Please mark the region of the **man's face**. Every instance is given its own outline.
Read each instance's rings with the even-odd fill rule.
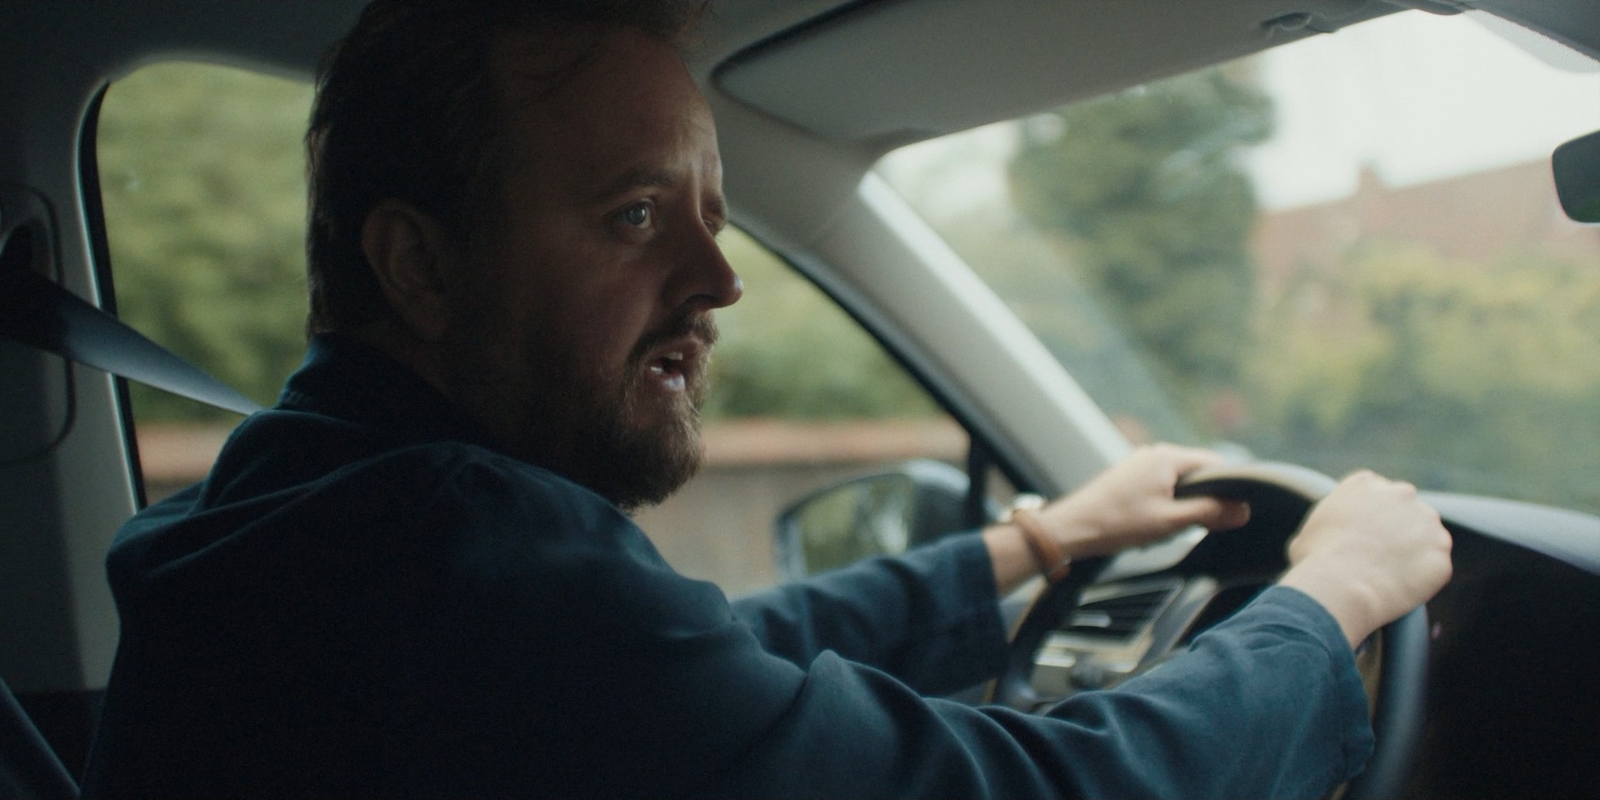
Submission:
[[[711,310],[737,301],[742,289],[713,238],[726,221],[715,132],[709,109],[676,53],[668,45],[627,29],[603,35],[577,71],[549,93],[537,80],[570,56],[572,45],[552,48],[546,37],[507,35],[493,54],[512,167],[504,177],[504,228],[471,260],[444,344],[452,355],[452,398],[499,437],[511,452],[588,486],[625,508],[659,501],[691,476],[700,458],[698,411],[715,331]]]

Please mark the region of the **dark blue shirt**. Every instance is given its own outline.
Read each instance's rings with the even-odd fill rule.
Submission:
[[[1080,694],[1043,716],[928,698],[987,678],[1000,667],[1006,646],[986,550],[977,535],[960,535],[898,559],[881,559],[730,603],[715,586],[676,574],[629,519],[600,497],[544,469],[500,455],[434,389],[378,352],[351,340],[321,336],[275,406],[238,426],[206,481],[140,513],[119,534],[107,562],[123,630],[85,790],[100,796],[1034,797],[1039,796],[1205,797],[1318,796],[1360,768],[1372,746],[1364,692],[1337,624],[1314,600],[1279,587],[1197,640],[1191,652],[1111,691]]]

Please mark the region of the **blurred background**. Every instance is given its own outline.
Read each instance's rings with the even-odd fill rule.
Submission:
[[[1295,461],[1336,475],[1362,465],[1439,490],[1486,493],[1600,512],[1600,265],[1600,228],[1569,223],[1557,208],[1547,157],[1557,143],[1600,127],[1600,73],[1552,43],[1517,44],[1475,20],[1407,12],[1223,66],[1030,117],[911,146],[888,156],[877,169],[1012,307],[1133,441],[1170,440],[1220,447],[1235,455]],[[147,66],[109,88],[99,118],[96,146],[119,313],[134,326],[267,406],[304,353],[304,197],[301,139],[311,100],[310,85],[209,64],[173,63]],[[722,331],[706,413],[707,468],[677,496],[638,519],[675,567],[737,593],[776,582],[770,523],[782,506],[809,491],[875,466],[923,456],[961,464],[968,438],[849,316],[750,237],[732,228],[720,240],[748,288],[741,303],[717,313]],[[152,501],[202,477],[237,417],[135,385],[131,388],[147,493]]]

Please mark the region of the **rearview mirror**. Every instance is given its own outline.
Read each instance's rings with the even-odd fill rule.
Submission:
[[[785,580],[795,580],[873,556],[894,555],[968,526],[964,512],[969,483],[966,473],[948,464],[927,459],[903,463],[888,471],[856,477],[806,496],[789,507],[776,520],[776,550],[779,572]]]
[[[1570,218],[1578,222],[1595,223],[1600,222],[1600,131],[1570,141],[1557,148],[1552,155],[1552,168],[1558,196],[1563,209]]]

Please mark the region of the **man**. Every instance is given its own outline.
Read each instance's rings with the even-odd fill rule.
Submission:
[[[1173,499],[1178,475],[1216,459],[1186,448],[1149,448],[1032,517],[729,605],[716,588],[673,574],[622,511],[662,499],[691,475],[700,454],[696,409],[715,332],[711,311],[737,301],[742,289],[713,238],[726,219],[712,116],[673,46],[695,13],[669,3],[377,0],[324,68],[312,121],[311,352],[275,407],[240,425],[205,482],[139,514],[120,534],[108,562],[124,629],[86,788],[101,795],[806,796],[1319,795],[1358,770],[1371,744],[1365,702],[1350,650],[1372,630],[1425,600],[1449,578],[1449,538],[1409,486],[1357,474],[1318,507],[1290,548],[1291,567],[1276,587],[1159,671],[1035,716],[927,699],[993,675],[1005,651],[996,596],[1060,562],[1152,541],[1183,525],[1237,526],[1247,510],[1211,499]]]

